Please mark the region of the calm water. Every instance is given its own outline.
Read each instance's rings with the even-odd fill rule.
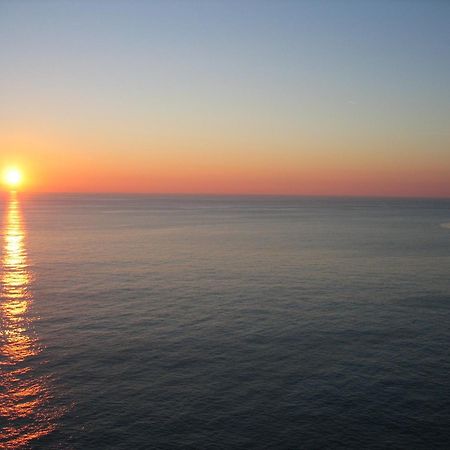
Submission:
[[[449,448],[450,436],[450,201],[410,200],[114,196],[23,196],[1,196],[0,411],[0,449],[17,447],[77,449],[111,449],[385,448]]]

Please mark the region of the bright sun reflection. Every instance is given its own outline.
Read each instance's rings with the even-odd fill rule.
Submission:
[[[3,179],[5,185],[10,188],[13,189],[17,188],[22,182],[23,178],[22,172],[17,168],[13,167],[9,167],[11,168],[7,168],[4,172]]]
[[[0,448],[11,449],[28,447],[33,441],[52,432],[55,427],[57,413],[50,408],[51,395],[45,378],[35,374],[32,360],[38,358],[42,350],[36,335],[33,331],[33,319],[29,312],[32,297],[29,289],[31,276],[28,267],[25,240],[26,235],[17,194],[12,191],[5,216],[5,222],[3,230],[3,249],[0,270],[0,412],[4,427],[0,427]]]

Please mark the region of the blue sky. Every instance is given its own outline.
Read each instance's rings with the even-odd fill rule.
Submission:
[[[204,152],[194,151],[191,158],[209,157],[216,153],[241,146],[258,147],[263,155],[284,155],[288,165],[309,158],[308,152],[322,152],[324,158],[340,149],[349,160],[359,158],[368,164],[375,159],[378,164],[403,162],[412,154],[415,164],[450,164],[450,89],[450,2],[439,1],[115,1],[0,1],[0,55],[2,60],[0,117],[7,129],[42,129],[84,140],[95,134],[126,142],[144,157],[152,141],[160,142],[162,136],[173,135],[175,148],[181,140],[193,147],[203,139],[211,144]]]

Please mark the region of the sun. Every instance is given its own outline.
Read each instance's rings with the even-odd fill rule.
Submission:
[[[17,168],[7,168],[4,172],[3,180],[5,184],[6,185],[10,188],[16,188],[21,184],[23,176],[22,177],[22,172]]]

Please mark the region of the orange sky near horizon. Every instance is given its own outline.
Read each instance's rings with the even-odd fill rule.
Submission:
[[[409,144],[403,152],[360,151],[359,142],[353,142],[354,148],[331,144],[327,147],[310,139],[295,146],[273,142],[271,147],[253,147],[237,139],[222,143],[210,139],[203,142],[199,138],[179,142],[175,139],[163,138],[155,142],[111,142],[90,137],[59,136],[41,132],[32,133],[1,133],[0,147],[9,150],[0,156],[0,164],[4,167],[11,165],[19,167],[24,173],[23,190],[33,192],[79,192],[170,193],[309,195],[364,196],[450,197],[450,159],[436,161],[424,158],[421,152],[413,153]],[[210,146],[214,147],[214,152],[204,151]]]

